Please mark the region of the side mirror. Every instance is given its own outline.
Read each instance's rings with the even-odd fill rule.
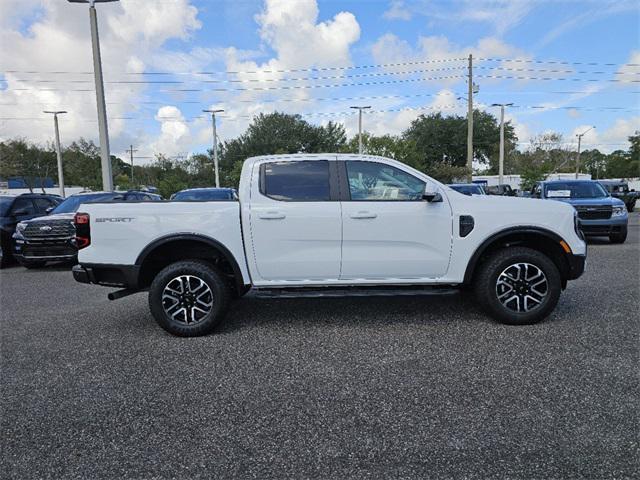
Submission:
[[[422,196],[422,199],[430,203],[435,203],[444,201],[443,200],[441,194],[438,192],[424,192]]]

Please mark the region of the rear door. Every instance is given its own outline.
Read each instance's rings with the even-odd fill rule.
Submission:
[[[452,212],[445,194],[441,192],[442,201],[430,203],[422,199],[427,182],[399,168],[382,162],[360,160],[339,162],[340,167],[347,180],[348,197],[342,201],[343,236],[341,280],[383,280],[390,283],[397,283],[421,281],[427,282],[445,274],[448,268],[452,241]],[[429,190],[437,189],[436,184],[430,183]]]
[[[251,240],[254,266],[259,278],[253,280],[256,285],[260,284],[314,282],[338,279],[340,274],[341,238],[341,208],[337,192],[337,182],[333,180],[336,166],[335,157],[308,160],[292,160],[257,163],[254,168],[251,185],[250,218]]]

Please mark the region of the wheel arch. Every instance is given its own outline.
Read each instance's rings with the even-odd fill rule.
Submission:
[[[466,268],[463,283],[470,284],[478,268],[489,255],[499,249],[515,245],[528,247],[541,252],[549,257],[558,268],[562,281],[562,289],[566,287],[569,271],[569,266],[564,249],[561,244],[564,239],[555,233],[543,227],[511,227],[495,233],[483,241],[473,254]]]
[[[247,290],[239,264],[229,249],[220,242],[208,236],[192,233],[178,233],[167,235],[154,240],[141,251],[134,264],[140,268],[139,281],[139,287],[143,288],[148,286],[160,269],[175,261],[190,259],[200,259],[212,262],[222,270],[232,281],[234,288],[240,296]]]

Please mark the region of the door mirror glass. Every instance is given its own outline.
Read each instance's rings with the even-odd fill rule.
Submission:
[[[422,199],[430,203],[435,203],[444,201],[443,200],[441,194],[437,192],[429,192],[425,191],[423,194]]]

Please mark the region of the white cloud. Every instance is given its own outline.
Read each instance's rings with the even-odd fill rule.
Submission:
[[[119,38],[127,44],[131,44],[135,42],[144,42],[150,45],[159,45],[171,38],[177,38],[186,39],[191,32],[200,28],[201,24],[197,19],[197,8],[189,4],[189,0],[174,0],[160,4],[156,2],[143,2],[139,0],[120,0],[123,10],[119,13],[108,17],[107,21],[113,35]]]
[[[392,20],[403,20],[407,21],[411,19],[412,15],[411,11],[407,7],[404,0],[392,0],[388,9],[384,12],[383,17]]]
[[[25,137],[42,144],[52,139],[51,121],[41,111],[47,109],[66,109],[69,113],[61,118],[60,126],[63,143],[82,137],[97,140],[96,102],[93,83],[91,46],[87,6],[54,0],[27,1],[3,0],[1,4],[0,63],[4,69],[7,89],[0,90],[0,103],[10,106],[11,115],[31,120],[0,122],[0,138]],[[172,54],[163,50],[163,43],[172,38],[185,39],[200,25],[196,17],[197,10],[186,0],[177,0],[170,2],[141,2],[137,0],[123,0],[117,3],[106,3],[98,6],[98,15],[112,153],[122,155],[134,132],[136,126],[125,119],[130,117],[143,118],[139,101],[146,90],[143,84],[113,84],[111,80],[141,81],[143,77],[131,73],[145,70],[145,61],[160,63],[161,56]],[[26,14],[32,23],[24,30],[20,21]],[[47,72],[70,72],[62,74],[53,74]]]
[[[631,52],[631,53],[627,62],[619,68],[614,78],[622,83],[637,84],[640,80],[640,50],[635,50]]]
[[[273,50],[274,56],[261,62],[247,58],[246,53],[230,46],[225,52],[226,71],[237,72],[232,78],[240,82],[229,85],[233,89],[246,89],[242,91],[229,91],[219,101],[224,104],[228,121],[221,119],[221,134],[229,138],[235,137],[244,131],[252,116],[258,113],[279,110],[295,113],[309,112],[318,108],[313,99],[313,89],[293,89],[310,83],[294,79],[321,76],[340,75],[340,70],[317,74],[304,70],[312,68],[345,67],[352,65],[350,47],[360,38],[360,27],[354,15],[348,12],[339,12],[330,21],[318,22],[319,11],[316,0],[301,0],[294,2],[286,0],[266,0],[263,11],[255,16],[265,50]],[[334,83],[330,80],[323,83]]]
[[[584,124],[574,128],[569,136],[569,140],[577,143],[577,135],[590,130],[582,137],[582,146],[583,150],[596,148],[602,152],[609,153],[615,150],[626,150],[628,147],[628,137],[640,130],[640,116],[634,116],[632,117],[616,119],[611,126],[601,131],[598,128],[589,130],[592,126],[593,125]]]
[[[160,123],[160,134],[149,146],[152,153],[162,153],[168,156],[173,156],[181,154],[189,153],[192,147],[193,141],[189,126],[180,109],[174,106],[164,106],[158,109],[155,119]]]

